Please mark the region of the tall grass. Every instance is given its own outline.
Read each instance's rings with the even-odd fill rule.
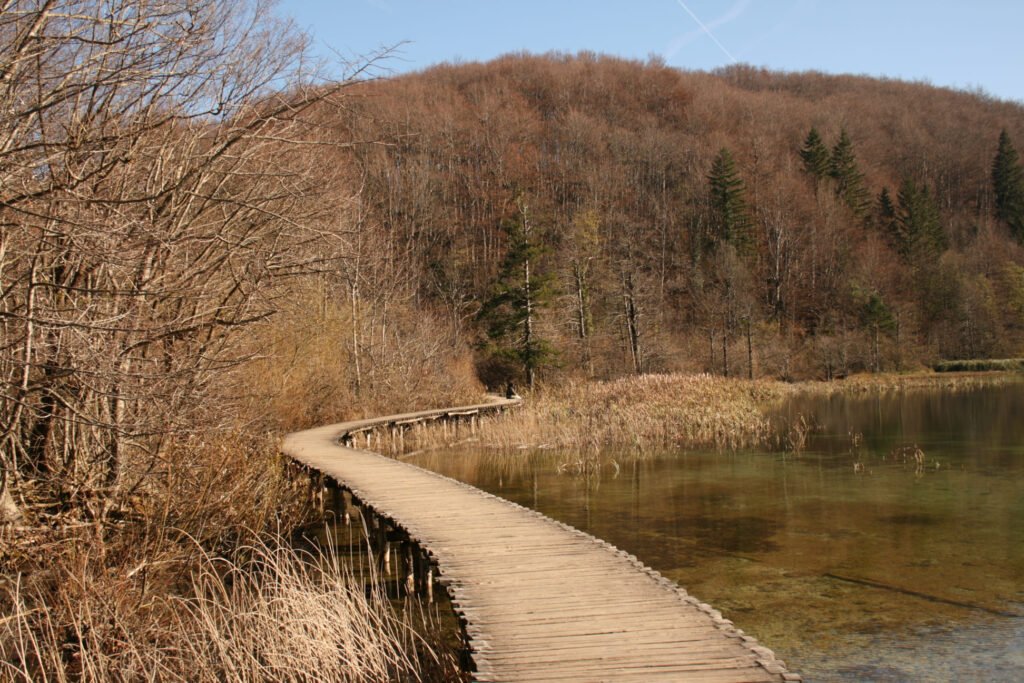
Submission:
[[[356,681],[415,680],[441,667],[433,650],[434,637],[416,625],[396,617],[393,607],[374,589],[367,595],[363,582],[354,581],[339,558],[318,552],[310,555],[293,550],[278,529],[289,530],[314,519],[308,476],[285,465],[273,433],[214,432],[177,440],[118,503],[118,512],[84,520],[52,509],[30,512],[50,525],[0,526],[0,681]]]
[[[139,567],[113,576],[92,571],[86,561],[58,568],[49,579],[57,585],[27,585],[17,580],[0,593],[5,616],[0,622],[0,681],[166,681],[170,682],[347,681],[420,680],[420,661],[438,659],[407,623],[394,615],[378,590],[366,591],[331,554],[303,555],[278,538],[271,542],[258,541],[239,547],[231,560],[203,553],[184,578],[187,589],[176,597],[160,592],[148,595],[139,580]]]
[[[904,374],[892,373],[854,375],[843,380],[828,382],[802,382],[780,386],[783,393],[831,394],[836,393],[865,393],[883,391],[929,391],[939,389],[946,391],[968,391],[984,386],[989,386],[1020,382],[1021,374],[1005,371],[925,372]]]
[[[771,426],[761,410],[762,404],[782,394],[776,383],[728,379],[706,375],[644,375],[604,382],[574,383],[544,391],[530,398],[523,407],[505,416],[484,420],[481,439],[489,445],[507,447],[544,447],[598,449],[610,445],[650,448],[670,447],[736,449],[765,443],[771,436]]]
[[[943,361],[935,364],[933,369],[938,372],[1024,372],[1024,357],[1014,359],[984,359]]]
[[[237,349],[237,357],[253,359],[222,374],[203,399],[167,419],[175,428],[124,449],[118,480],[114,486],[79,485],[71,472],[60,472],[59,487],[41,479],[22,482],[17,491],[24,515],[17,526],[0,524],[0,681],[143,681],[414,680],[442,669],[453,676],[449,654],[440,663],[431,646],[445,639],[420,618],[408,623],[395,619],[393,607],[374,593],[367,597],[335,559],[312,558],[290,551],[277,531],[297,529],[316,519],[310,496],[310,480],[279,453],[280,436],[287,431],[348,418],[480,400],[467,351],[437,342],[436,319],[396,304],[371,328],[367,321],[353,347],[349,312],[321,294],[298,285],[277,318],[252,328]],[[361,382],[354,380],[355,348],[360,355]]]

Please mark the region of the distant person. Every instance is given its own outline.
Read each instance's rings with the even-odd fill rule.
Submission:
[[[514,388],[513,384],[510,380],[507,384],[505,395],[506,399],[515,399],[520,397],[516,392]]]

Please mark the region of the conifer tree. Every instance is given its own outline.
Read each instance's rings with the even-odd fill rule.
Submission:
[[[1019,162],[1019,157],[1005,129],[1000,133],[998,149],[992,165],[992,179],[995,196],[995,209],[997,218],[1008,225],[1014,237],[1020,242],[1024,243],[1024,171]]]
[[[483,305],[478,317],[486,326],[491,345],[491,353],[498,358],[515,362],[521,367],[523,377],[530,388],[534,387],[537,371],[552,354],[551,346],[537,334],[536,319],[538,312],[549,304],[552,296],[550,275],[541,273],[536,266],[543,250],[528,216],[524,205],[520,205],[519,215],[500,226],[508,237],[508,248],[490,297]]]
[[[880,191],[877,201],[875,210],[877,227],[885,234],[893,234],[896,217],[896,207],[887,186]]]
[[[829,175],[835,180],[835,193],[858,215],[863,215],[868,207],[868,195],[864,185],[864,176],[859,170],[853,150],[852,141],[844,128],[840,133],[840,138],[833,147],[829,163]]]
[[[927,187],[916,183],[912,180],[905,179],[898,194],[898,207],[893,225],[894,230],[893,241],[897,250],[906,261],[915,264],[923,264],[941,254],[947,248],[947,239],[941,221],[939,210]]]
[[[745,199],[745,186],[736,169],[733,156],[727,148],[722,148],[714,160],[708,179],[710,187],[710,200],[713,213],[713,235],[715,240],[729,243],[739,252],[745,252],[750,246],[751,238],[750,234],[751,223]]]
[[[804,144],[800,151],[804,171],[813,177],[816,181],[820,181],[830,174],[830,155],[816,127],[812,127],[805,138]]]
[[[878,292],[871,292],[862,303],[859,311],[862,324],[871,332],[872,346],[872,371],[878,373],[881,369],[881,359],[879,349],[879,337],[881,332],[891,333],[896,327],[896,319],[891,310]]]

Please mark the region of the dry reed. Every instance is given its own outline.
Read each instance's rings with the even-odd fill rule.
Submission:
[[[853,393],[865,393],[891,391],[927,391],[939,389],[946,391],[969,391],[985,386],[995,386],[1021,382],[1024,378],[1020,373],[1004,372],[969,372],[947,373],[918,372],[905,374],[889,373],[855,375],[842,380],[827,382],[802,382],[791,384],[778,383],[779,389],[782,395],[793,393],[820,394]]]
[[[302,555],[279,537],[271,543],[257,542],[240,548],[233,561],[203,553],[191,571],[186,597],[148,596],[139,588],[137,571],[114,576],[97,575],[82,563],[54,574],[55,587],[28,587],[18,580],[0,594],[7,616],[0,620],[0,681],[211,681],[358,681],[419,680],[419,658],[437,659],[406,622],[395,616],[378,590],[367,594],[361,582],[356,582],[333,555]]]
[[[506,416],[485,420],[481,439],[487,445],[505,447],[528,447],[547,446],[596,450],[609,445],[634,446],[640,449],[667,447],[737,449],[765,443],[771,436],[770,425],[760,407],[780,394],[775,383],[726,379],[707,375],[645,375],[604,382],[572,384],[546,391],[530,398],[523,407]]]

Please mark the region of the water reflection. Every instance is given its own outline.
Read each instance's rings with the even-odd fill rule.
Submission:
[[[487,453],[470,450],[423,455],[417,463],[471,483],[569,523],[628,550],[714,605],[770,646],[809,680],[945,680],[964,678],[1007,680],[1024,678],[1024,467],[1024,384],[949,393],[894,393],[855,397],[800,398],[787,404],[775,418],[784,422],[804,414],[816,426],[803,453],[668,453],[637,458],[624,453],[606,454],[620,465],[588,478],[557,475],[561,454],[548,452]],[[915,445],[922,452],[921,463],[905,456]]]

